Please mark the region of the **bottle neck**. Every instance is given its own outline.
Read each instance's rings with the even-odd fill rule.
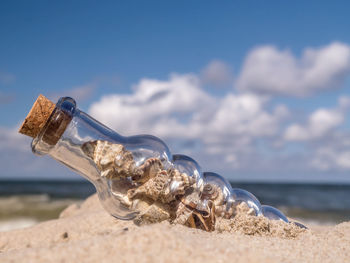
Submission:
[[[59,100],[56,106],[48,120],[36,138],[33,139],[32,144],[32,150],[35,154],[39,155],[43,155],[48,153],[56,144],[59,140],[65,131],[71,121],[73,117],[74,112],[76,108],[76,104],[74,100],[68,97],[64,97]]]
[[[62,163],[68,167],[89,180],[94,183],[98,181],[100,177],[98,172],[94,163],[82,150],[82,145],[86,142],[98,139],[108,139],[113,135],[114,140],[122,139],[122,137],[111,131],[77,108],[74,100],[70,98],[61,98],[55,108],[45,125],[37,137],[32,140],[32,152],[38,155],[48,155],[57,161]]]

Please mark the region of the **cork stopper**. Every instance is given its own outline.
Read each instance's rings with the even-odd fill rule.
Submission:
[[[40,132],[41,130],[44,126],[49,118],[55,107],[55,104],[44,96],[40,94],[37,99],[33,105],[31,109],[21,126],[19,130],[19,133],[35,138]]]

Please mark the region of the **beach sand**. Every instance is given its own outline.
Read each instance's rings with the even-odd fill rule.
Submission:
[[[283,223],[277,223],[256,222],[258,226],[242,224],[234,231],[228,232],[207,232],[165,222],[140,227],[129,221],[117,220],[104,211],[95,194],[80,205],[72,205],[63,211],[59,219],[47,221],[31,227],[0,233],[0,262],[129,262],[273,262],[350,262],[350,222],[328,227],[313,227],[306,231],[300,231]]]

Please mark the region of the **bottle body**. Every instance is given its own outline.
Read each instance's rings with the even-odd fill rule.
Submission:
[[[61,98],[57,104],[53,115],[37,138],[33,139],[32,146],[33,152],[38,155],[48,154],[53,158],[67,166],[87,179],[95,186],[104,208],[114,216],[123,219],[132,219],[135,215],[135,211],[121,202],[121,196],[125,196],[130,189],[137,186],[129,176],[117,177],[111,177],[101,176],[101,172],[94,161],[94,157],[86,153],[83,146],[90,143],[107,142],[114,145],[121,145],[125,152],[131,153],[136,167],[141,166],[147,160],[151,158],[156,158],[160,160],[164,168],[169,168],[171,157],[168,147],[159,138],[149,135],[142,135],[126,137],[122,136],[94,119],[90,116],[76,108],[75,101],[69,98]],[[53,137],[57,137],[51,129],[57,129],[60,125],[64,127],[64,131],[59,137],[57,141]],[[122,158],[122,152],[119,156],[111,156],[111,158]],[[100,152],[101,156],[107,152]],[[98,155],[97,150],[94,154]]]

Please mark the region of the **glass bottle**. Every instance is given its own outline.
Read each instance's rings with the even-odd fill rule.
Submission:
[[[149,135],[123,136],[112,130],[77,108],[75,100],[69,97],[61,97],[56,105],[40,95],[19,131],[34,138],[31,145],[33,153],[37,155],[48,155],[67,166],[94,184],[103,207],[113,216],[120,219],[129,220],[143,212],[148,207],[139,202],[131,202],[130,197],[147,192],[148,188],[144,186],[154,179],[155,187],[157,198],[163,198],[163,203],[170,203],[175,200],[184,204],[181,206],[196,209],[207,217],[202,220],[209,220],[207,213],[214,204],[216,208],[216,215],[228,218],[232,217],[231,208],[241,202],[246,202],[249,208],[254,209],[256,217],[263,215],[259,201],[250,193],[241,189],[233,189],[227,180],[218,174],[207,172],[202,173],[200,167],[196,161],[187,156],[178,154],[172,156],[165,142],[156,137]],[[167,187],[160,190],[159,185],[162,181]],[[43,118],[38,121],[32,115],[36,114]],[[153,203],[152,195],[148,195],[148,202]],[[44,101],[41,105],[36,105],[40,98]],[[265,214],[270,218],[272,213],[266,210]]]

